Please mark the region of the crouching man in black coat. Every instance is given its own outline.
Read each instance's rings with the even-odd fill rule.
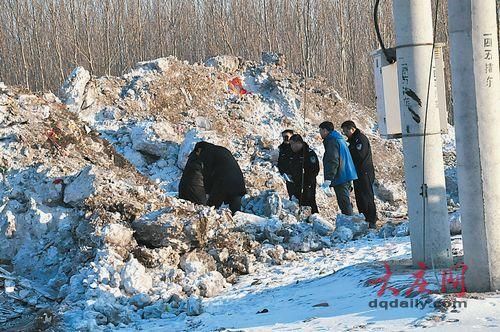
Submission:
[[[315,152],[303,140],[299,134],[294,134],[290,139],[291,148],[294,153],[292,162],[290,166],[290,171],[294,187],[295,187],[294,192],[298,196],[300,206],[310,206],[312,210],[312,213],[319,213],[316,201],[316,177],[320,170],[318,158]]]
[[[180,181],[179,186],[179,198],[187,200],[192,202],[196,204],[206,205],[207,199],[204,184],[203,169],[203,165],[198,152],[198,155],[194,149],[189,156]]]
[[[243,174],[236,160],[228,149],[224,147],[215,145],[207,142],[202,141],[197,143],[194,150],[203,164],[202,171],[205,191],[208,195],[207,205],[211,206],[220,207],[223,203],[228,204],[233,214],[241,209],[241,197],[246,194],[246,189]]]

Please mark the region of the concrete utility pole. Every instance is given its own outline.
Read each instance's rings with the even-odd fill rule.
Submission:
[[[447,267],[452,263],[451,244],[447,208],[439,113],[437,106],[437,94],[434,75],[429,79],[430,68],[433,63],[433,34],[431,0],[393,0],[393,9],[396,31],[396,49],[401,117],[402,136],[404,152],[404,163],[409,214],[412,255],[414,265],[424,261],[428,267]],[[429,92],[428,105],[426,105]],[[428,109],[426,117],[426,106]]]
[[[453,105],[456,133],[459,194],[460,198],[463,242],[465,263],[468,268],[465,277],[467,291],[491,291],[500,289],[500,148],[498,142],[500,131],[500,91],[498,37],[495,0],[454,0],[448,2],[449,28],[451,47],[450,53],[452,74]]]

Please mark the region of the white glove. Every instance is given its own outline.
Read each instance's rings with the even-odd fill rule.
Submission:
[[[328,188],[330,188],[331,182],[330,180],[326,180],[321,184],[321,188],[324,190]]]
[[[283,173],[282,176],[287,182],[293,183],[293,181],[290,176],[286,173]]]
[[[333,195],[333,194],[330,187],[331,183],[331,181],[329,180],[325,180],[321,186],[320,186],[321,188],[325,193],[328,197],[332,197]]]

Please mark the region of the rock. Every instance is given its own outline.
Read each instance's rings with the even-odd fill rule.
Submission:
[[[223,55],[221,56],[217,56],[210,58],[205,61],[205,65],[208,67],[214,67],[221,70],[228,72],[235,72],[239,68],[241,61],[239,57],[227,55]]]
[[[186,308],[187,309],[186,314],[189,316],[196,316],[200,315],[203,312],[201,299],[197,296],[195,295],[191,295],[188,299],[187,301]]]
[[[82,67],[78,67],[73,70],[69,76],[65,81],[59,92],[59,97],[63,103],[64,103],[68,106],[70,111],[75,112],[79,112],[84,102],[86,86],[90,80],[90,73]]]
[[[449,216],[450,230],[450,234],[453,235],[458,235],[462,233],[461,224],[461,215],[459,211],[458,211],[451,213]]]
[[[339,226],[332,235],[331,238],[332,242],[340,242],[344,243],[352,240],[353,238],[353,233],[351,229],[347,227],[343,226]]]
[[[189,253],[188,253],[181,257],[180,264],[183,271],[185,271],[188,276],[191,275],[192,277],[199,276],[212,271],[216,271],[216,263],[213,257],[207,253],[199,250],[195,250]]]
[[[64,191],[64,202],[73,206],[78,207],[83,205],[83,202],[93,194],[94,194],[96,190],[95,181],[96,176],[94,171],[93,166],[87,166],[83,168],[73,181],[68,185],[66,187]]]
[[[349,228],[352,232],[354,239],[358,238],[366,234],[368,231],[369,226],[362,214],[353,215],[351,216],[347,216],[342,214],[338,214],[337,217],[335,227],[345,227]]]
[[[332,234],[335,229],[335,226],[330,222],[324,219],[318,214],[314,214],[309,217],[309,221],[312,222],[313,226],[313,230],[317,233],[322,236],[328,236]]]
[[[131,258],[123,268],[121,272],[121,283],[123,287],[129,294],[146,293],[152,288],[152,280],[151,276],[147,273],[144,267],[131,255]]]
[[[129,247],[133,239],[133,232],[131,229],[124,226],[120,224],[108,224],[103,227],[102,231],[104,242],[111,245],[120,247],[125,248]]]
[[[143,125],[134,127],[131,133],[132,147],[137,151],[143,152],[153,156],[160,157],[166,156],[168,148],[175,140],[177,134],[170,124],[169,122],[151,122]]]
[[[228,285],[224,277],[217,271],[212,271],[205,274],[196,280],[196,285],[200,291],[200,295],[204,297],[212,297],[216,296],[222,292],[224,288]]]
[[[148,294],[140,293],[139,293],[130,298],[129,303],[139,308],[143,308],[151,303],[151,298]]]

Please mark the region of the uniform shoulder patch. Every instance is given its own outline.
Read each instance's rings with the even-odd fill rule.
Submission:
[[[316,156],[312,155],[311,157],[310,155],[310,162],[312,163],[316,163],[317,161],[317,160]]]
[[[360,151],[362,148],[363,147],[361,143],[360,143],[356,145],[356,149]]]

